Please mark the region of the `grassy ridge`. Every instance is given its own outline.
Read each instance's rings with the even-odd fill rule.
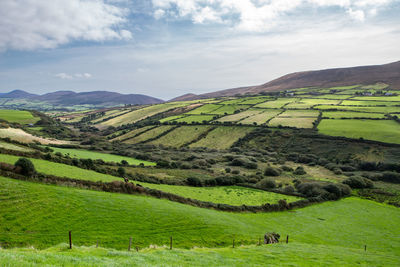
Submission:
[[[118,163],[122,161],[122,160],[126,160],[129,164],[134,165],[138,165],[142,163],[146,166],[155,166],[156,164],[152,162],[141,160],[136,159],[134,158],[116,155],[97,152],[87,150],[77,149],[69,149],[65,148],[51,147],[51,149],[55,152],[59,152],[65,155],[69,155],[70,157],[86,159],[101,159],[105,161],[106,162],[114,162]]]
[[[400,255],[400,227],[400,210],[394,207],[356,198],[349,198],[334,202],[328,202],[289,212],[248,214],[231,213],[199,208],[150,197],[99,192],[31,183],[4,178],[0,178],[0,209],[2,213],[0,220],[0,243],[4,246],[21,246],[32,245],[40,248],[49,247],[66,241],[68,231],[72,230],[75,245],[93,245],[99,239],[103,246],[121,249],[126,249],[129,236],[133,237],[133,245],[146,246],[153,244],[168,244],[170,235],[174,237],[175,247],[207,246],[208,247],[231,245],[233,235],[238,242],[254,243],[266,232],[275,231],[283,235],[289,234],[293,242],[361,249],[365,244],[371,252],[383,252],[391,257]]]
[[[180,186],[161,184],[153,184],[138,182],[142,185],[146,187],[160,190],[165,192],[169,192],[178,195],[188,198],[217,203],[235,205],[235,206],[246,205],[261,205],[267,203],[276,203],[281,199],[285,199],[289,202],[293,202],[302,199],[298,197],[290,196],[254,189],[237,186],[199,187]]]
[[[218,248],[214,249],[204,248],[197,248],[189,250],[178,249],[168,250],[164,248],[158,249],[146,249],[136,252],[119,251],[111,249],[88,247],[75,247],[71,250],[67,249],[67,244],[62,244],[45,250],[25,249],[0,250],[0,265],[11,266],[43,266],[44,264],[62,266],[161,266],[184,266],[188,265],[195,266],[260,266],[269,265],[280,266],[284,265],[297,266],[395,266],[400,260],[398,256],[389,256],[383,253],[364,251],[360,249],[351,249],[335,246],[313,245],[292,242],[288,244],[283,244],[256,246],[247,246],[234,248]]]
[[[56,163],[44,160],[30,158],[35,167],[38,172],[50,175],[58,176],[63,177],[67,177],[81,180],[96,181],[110,182],[118,180],[121,180],[121,178],[116,177],[104,174],[89,170],[83,169],[76,167],[59,163]],[[0,154],[0,162],[6,162],[4,163],[14,164],[20,157],[12,155]]]

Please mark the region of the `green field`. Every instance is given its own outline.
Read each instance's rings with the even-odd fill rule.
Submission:
[[[271,101],[268,101],[257,105],[254,107],[263,108],[281,108],[289,103],[293,103],[298,101],[301,99],[297,98],[279,98],[279,99]]]
[[[196,139],[202,134],[206,132],[213,127],[211,126],[205,126],[200,125],[196,126],[182,126],[177,128],[163,136],[149,143],[153,144],[176,147],[180,147]]]
[[[245,124],[252,124],[256,123],[259,125],[265,123],[269,120],[276,116],[280,113],[282,112],[282,110],[276,109],[269,109],[271,110],[265,109],[262,113],[256,114],[240,121],[240,123]]]
[[[26,152],[32,152],[33,150],[27,147],[22,146],[9,143],[1,141],[0,142],[0,148],[2,148],[10,150]]]
[[[196,115],[205,114],[216,114],[212,112],[217,109],[218,109],[223,105],[213,104],[206,104],[204,105],[199,107],[184,114],[192,114]]]
[[[379,113],[386,113],[384,114],[393,113],[400,113],[400,107],[396,107],[392,106],[388,107],[376,107],[372,106],[368,107],[356,106],[350,106],[330,105],[321,105],[314,108],[323,110],[332,109],[350,111],[366,112]]]
[[[184,117],[183,115],[178,115],[174,116],[171,116],[164,118],[160,120],[161,123],[171,121]]]
[[[142,142],[144,142],[150,139],[156,138],[158,136],[174,127],[175,126],[159,126],[143,133],[133,138],[129,139],[125,141],[124,142],[128,144],[136,144]]]
[[[144,127],[132,130],[127,133],[117,137],[113,139],[112,140],[112,141],[119,140],[125,140],[129,139],[146,131],[152,128],[157,127],[155,126],[146,126]]]
[[[37,172],[61,177],[65,177],[82,180],[110,182],[118,180],[123,180],[120,178],[104,174],[89,170],[83,169],[73,166],[38,159],[30,158],[30,159],[34,165]],[[0,154],[0,162],[4,162],[10,164],[14,164],[20,157],[12,155]]]
[[[400,102],[379,101],[366,101],[350,100],[346,100],[342,102],[341,105],[356,106],[395,106],[400,105]]]
[[[174,102],[176,103],[171,103],[154,105],[142,108],[142,109],[135,110],[120,116],[111,119],[101,123],[98,125],[107,126],[113,126],[115,127],[120,126],[126,124],[134,123],[144,119],[169,110],[174,108],[181,107],[186,105],[186,103],[180,102]]]
[[[247,127],[226,127],[222,126],[215,129],[208,133],[206,137],[201,139],[197,142],[190,145],[189,147],[204,147],[216,149],[227,149],[231,147],[238,139],[243,137],[247,134],[253,130],[253,128]]]
[[[335,119],[346,118],[385,118],[385,115],[380,113],[371,113],[361,112],[341,111],[324,111],[323,113],[323,117]]]
[[[241,246],[222,248],[194,248],[189,250],[183,249],[150,248],[141,249],[139,253],[110,249],[90,247],[78,247],[74,246],[72,250],[68,249],[67,244],[62,244],[43,250],[38,250],[33,248],[0,250],[0,265],[9,266],[41,266],[45,265],[60,266],[159,266],[259,266],[271,265],[278,266],[396,266],[399,260],[398,256],[375,251],[371,252],[358,248],[351,249],[337,246],[313,245],[295,242],[287,244]]]
[[[74,158],[91,159],[95,160],[96,159],[101,159],[105,161],[106,162],[112,162],[119,163],[123,160],[127,161],[130,165],[138,165],[142,163],[145,166],[152,166],[156,165],[155,163],[147,161],[139,160],[134,158],[116,155],[85,150],[79,149],[70,149],[64,148],[52,147],[50,148],[56,152],[54,153],[59,152],[65,155],[69,155],[69,156]]]
[[[379,101],[395,101],[400,102],[400,95],[396,95],[398,96],[365,96],[355,97],[351,99],[358,100],[362,100]],[[397,91],[397,93],[400,93],[400,91]]]
[[[292,118],[306,118],[308,117],[315,118],[319,116],[319,111],[315,110],[286,110],[286,111],[278,116],[278,117],[283,118],[287,118],[285,117]]]
[[[219,108],[215,110],[212,111],[212,114],[223,115],[232,114],[238,111],[239,110],[245,110],[251,106],[249,105],[224,105]]]
[[[158,245],[168,244],[170,235],[174,238],[174,247],[210,247],[231,245],[233,237],[239,243],[256,243],[265,232],[278,232],[282,236],[289,235],[291,242],[304,243],[314,246],[340,247],[351,251],[363,249],[364,245],[368,245],[368,253],[385,253],[389,259],[394,257],[398,259],[400,255],[400,227],[400,210],[395,207],[353,197],[337,201],[314,205],[293,211],[268,213],[232,213],[200,208],[151,197],[110,193],[38,184],[4,178],[0,178],[0,209],[2,213],[0,220],[0,241],[2,247],[29,246],[44,248],[67,242],[68,230],[72,231],[74,245],[94,245],[98,239],[102,246],[126,250],[129,237],[133,237],[133,246],[145,247],[151,244]]]
[[[224,116],[218,119],[217,121],[222,122],[236,122],[246,118],[260,113],[264,111],[261,109],[249,109],[235,114]]]
[[[213,119],[215,117],[212,115],[188,115],[190,116],[185,116],[174,120],[174,121],[179,122],[185,122],[190,124],[191,123],[202,123],[203,121],[207,121],[207,122]]]
[[[34,117],[31,112],[27,111],[13,110],[8,110],[0,109],[0,119],[5,120],[12,123],[29,124],[34,123],[40,120],[40,118],[38,117]]]
[[[313,123],[316,119],[317,118],[313,118],[291,117],[276,117],[271,120],[268,124],[271,126],[277,126],[281,125],[282,126],[300,128],[311,128],[313,127]]]
[[[236,206],[245,205],[252,205],[256,206],[268,203],[272,204],[277,203],[281,199],[285,199],[288,203],[302,199],[297,197],[284,195],[260,190],[237,186],[200,187],[181,186],[161,184],[153,184],[138,182],[145,187],[156,189],[166,192],[168,192],[188,198],[211,202],[220,204],[227,204]]]
[[[348,119],[344,120],[336,119],[323,119],[318,126],[319,132],[323,134],[335,136],[342,136],[350,138],[363,138],[365,139],[390,143],[400,144],[400,123],[390,120],[362,120]]]

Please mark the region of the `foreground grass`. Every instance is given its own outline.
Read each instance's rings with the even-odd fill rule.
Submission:
[[[138,165],[142,163],[146,166],[155,166],[156,164],[152,162],[146,161],[124,156],[110,154],[91,151],[87,150],[77,149],[69,149],[65,148],[51,147],[51,149],[55,152],[59,152],[65,155],[69,155],[69,156],[74,158],[91,159],[95,160],[97,159],[101,159],[105,161],[106,162],[114,162],[118,163],[122,161],[123,160],[127,161],[130,165]]]
[[[390,206],[356,198],[349,198],[334,202],[328,202],[293,211],[272,213],[232,213],[200,208],[145,196],[117,194],[38,184],[0,177],[0,247],[31,246],[39,248],[50,247],[68,240],[68,230],[72,231],[74,245],[93,246],[99,239],[101,246],[122,249],[127,249],[129,237],[133,237],[133,246],[146,247],[151,244],[164,245],[169,244],[169,237],[173,235],[175,247],[206,247],[229,246],[234,238],[238,244],[255,244],[264,233],[274,231],[280,233],[283,237],[288,234],[292,242],[344,247],[350,249],[362,249],[366,244],[370,252],[383,252],[392,257],[400,255],[400,227],[400,209]]]
[[[62,177],[66,177],[71,178],[82,180],[97,181],[110,182],[118,180],[122,180],[123,179],[109,175],[104,174],[89,170],[83,169],[77,167],[59,163],[56,163],[44,160],[39,159],[29,158],[35,166],[36,171],[40,173]],[[0,162],[4,162],[9,164],[13,164],[21,157],[17,156],[4,154],[0,154]]]
[[[237,186],[199,187],[180,186],[161,184],[153,184],[138,182],[142,185],[146,187],[160,190],[165,192],[169,192],[178,195],[188,198],[211,202],[238,206],[243,205],[261,205],[267,203],[276,203],[280,200],[285,198],[287,202],[292,202],[302,199],[298,197],[291,196],[249,188]]]
[[[135,252],[120,251],[111,249],[88,247],[75,247],[70,251],[65,243],[45,250],[25,249],[0,250],[0,265],[7,266],[129,266],[244,266],[288,265],[293,266],[353,266],[357,265],[366,266],[396,266],[400,259],[397,255],[388,257],[385,253],[365,251],[361,249],[349,249],[335,246],[313,245],[302,243],[281,244],[256,246],[242,246],[235,248],[199,248],[187,250],[181,249],[168,250],[164,248],[154,249],[146,249]]]

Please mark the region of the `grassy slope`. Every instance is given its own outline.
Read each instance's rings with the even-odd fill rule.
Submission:
[[[199,208],[149,197],[108,193],[45,185],[0,178],[0,209],[2,213],[0,220],[0,244],[12,246],[21,246],[32,245],[36,247],[47,247],[67,241],[68,230],[72,230],[75,245],[93,245],[98,239],[103,246],[125,249],[130,235],[134,239],[133,245],[142,247],[151,244],[168,244],[169,237],[173,235],[175,247],[211,246],[226,246],[231,244],[233,236],[240,243],[247,241],[254,244],[265,232],[275,231],[283,235],[289,234],[292,242],[344,247],[349,250],[362,248],[366,244],[371,253],[384,252],[389,257],[400,257],[400,227],[400,210],[394,207],[356,198],[349,198],[334,202],[328,202],[289,212],[249,214],[231,213]]]
[[[346,111],[324,111],[323,113],[323,117],[326,117],[334,119],[347,118],[385,118],[385,114],[375,113],[356,112]]]
[[[261,205],[267,203],[277,203],[281,199],[285,199],[289,202],[293,202],[302,199],[297,197],[284,195],[271,192],[237,186],[202,187],[197,187],[181,186],[161,184],[153,184],[138,182],[142,185],[146,187],[160,190],[165,192],[169,192],[189,198],[217,203],[228,204],[238,206],[243,205]]]
[[[201,125],[197,126],[182,126],[178,128],[177,128],[165,135],[149,143],[153,144],[157,144],[159,145],[179,147],[194,140],[200,136],[203,133],[210,129],[213,126],[206,126]]]
[[[247,127],[217,127],[217,128],[208,133],[206,137],[201,139],[197,142],[190,145],[190,147],[205,147],[217,149],[226,149],[231,147],[238,139],[243,137],[254,129]]]
[[[110,182],[112,181],[121,180],[121,178],[116,177],[99,173],[89,170],[83,169],[76,167],[59,163],[56,163],[44,160],[30,158],[35,167],[36,171],[41,173],[63,177],[65,176],[71,178],[83,180],[96,181]],[[0,154],[0,162],[4,162],[6,163],[13,164],[21,157],[10,155]]]
[[[388,120],[358,120],[348,119],[344,120],[336,119],[323,119],[318,126],[319,132],[323,134],[335,136],[343,136],[351,138],[361,138],[372,140],[390,143],[400,144],[400,124],[394,121]]]
[[[71,250],[67,249],[67,245],[63,244],[41,251],[33,249],[0,250],[0,264],[7,266],[42,266],[46,264],[53,266],[151,266],[263,266],[267,265],[280,266],[358,266],[394,266],[398,264],[399,257],[375,252],[365,252],[361,249],[350,249],[334,246],[312,245],[301,243],[282,244],[257,246],[243,246],[236,248],[220,248],[216,249],[198,248],[189,250],[177,249],[169,250],[164,248],[158,249],[142,249],[139,253],[92,247],[75,247]]]
[[[137,136],[133,138],[129,139],[123,142],[130,144],[134,144],[138,143],[143,142],[156,137],[176,126],[166,125],[168,126],[160,126],[152,129],[148,131],[144,132]]]
[[[128,157],[116,155],[97,152],[85,150],[77,149],[70,149],[54,147],[50,147],[55,151],[53,152],[59,152],[66,155],[67,154],[71,157],[77,158],[88,159],[101,159],[105,161],[106,162],[114,162],[118,163],[122,161],[122,160],[126,160],[129,164],[134,165],[138,165],[142,163],[146,166],[152,166],[156,165],[155,163],[147,161],[135,159],[135,158]]]
[[[10,110],[1,110],[0,108],[0,118],[9,122],[25,124],[38,122],[37,121],[41,118],[35,117],[28,111]]]
[[[27,147],[25,147],[9,143],[1,141],[0,142],[0,148],[4,148],[5,149],[18,151],[27,152],[32,152],[33,150]]]

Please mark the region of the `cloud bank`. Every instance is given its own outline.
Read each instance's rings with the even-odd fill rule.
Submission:
[[[102,0],[0,0],[0,50],[14,49],[15,50],[31,50],[43,48],[53,48],[74,41],[101,41],[131,39],[132,35],[131,32],[125,29],[121,29],[127,21],[128,10],[107,3]]]
[[[239,30],[253,32],[264,32],[272,29],[279,24],[279,19],[288,13],[295,12],[303,8],[334,8],[336,12],[348,15],[353,20],[362,22],[368,17],[375,16],[380,9],[385,7],[396,1],[394,0],[151,0],[155,9],[154,14],[154,18],[159,19],[165,18],[172,19],[190,19],[194,24],[213,23],[219,23],[232,25]]]

